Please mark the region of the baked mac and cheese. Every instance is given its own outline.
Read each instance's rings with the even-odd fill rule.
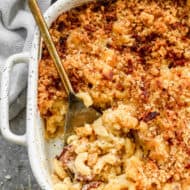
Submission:
[[[92,2],[71,10],[59,16],[50,28],[50,32],[75,91],[85,101],[87,106],[92,105],[103,112],[102,116],[91,124],[87,124],[75,129],[75,134],[69,137],[67,146],[63,148],[63,152],[53,160],[54,168],[53,178],[55,190],[154,190],[190,190],[190,184],[190,49],[190,15],[189,0],[101,0],[103,1]],[[38,103],[41,114],[45,121],[46,137],[51,138],[64,133],[63,128],[65,116],[67,109],[67,97],[60,79],[48,52],[44,44],[42,56],[39,67]]]

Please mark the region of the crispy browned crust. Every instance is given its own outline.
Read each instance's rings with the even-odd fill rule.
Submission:
[[[143,163],[143,170],[146,176],[153,183],[147,187],[155,189],[160,187],[155,185],[174,182],[178,182],[183,190],[183,182],[190,180],[190,126],[189,128],[190,109],[190,18],[189,14],[190,10],[185,1],[159,0],[152,1],[144,0],[140,1],[136,0],[118,0],[116,1],[104,1],[97,3],[91,3],[62,14],[53,24],[50,30],[52,36],[69,76],[75,92],[83,91],[88,92],[91,96],[95,106],[102,109],[106,109],[110,107],[117,107],[118,102],[135,106],[136,111],[134,115],[138,120],[138,122],[144,122],[147,126],[146,131],[136,130],[135,133],[139,139],[139,143],[146,148]],[[56,70],[45,46],[44,45],[42,59],[40,62],[39,71],[38,104],[41,114],[44,118],[48,118],[52,114],[51,110],[53,102],[66,98],[66,94],[62,86]],[[158,144],[153,140],[160,136],[163,139],[168,155],[162,155],[157,149]],[[141,182],[138,181],[140,190],[144,188],[140,186]]]

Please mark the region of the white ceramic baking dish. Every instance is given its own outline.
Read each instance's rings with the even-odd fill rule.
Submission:
[[[44,126],[43,121],[40,116],[37,106],[37,91],[38,69],[38,65],[41,53],[41,43],[40,36],[38,28],[35,33],[32,48],[30,53],[23,53],[14,55],[9,58],[4,69],[3,69],[1,85],[1,96],[0,107],[1,113],[0,120],[1,132],[4,137],[8,140],[14,143],[21,145],[26,145],[28,149],[28,153],[32,170],[35,177],[39,184],[43,190],[53,190],[50,173],[51,175],[51,160],[55,155],[60,153],[62,146],[60,139],[53,140],[50,142],[46,142],[44,138]],[[29,65],[28,82],[27,103],[26,134],[20,136],[15,134],[10,130],[9,123],[9,101],[8,96],[10,72],[14,64],[21,63],[25,62]],[[91,1],[93,0],[59,0],[54,4],[47,10],[45,14],[45,18],[49,26],[50,26],[53,21],[62,13],[87,2]]]

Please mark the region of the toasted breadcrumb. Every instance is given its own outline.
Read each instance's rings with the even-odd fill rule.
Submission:
[[[104,190],[108,189],[153,190],[186,190],[190,189],[190,77],[190,15],[189,0],[103,0],[87,4],[69,11],[60,15],[50,28],[51,35],[76,93],[80,92],[87,93],[90,97],[90,105],[93,101],[93,106],[104,111],[103,116],[91,125],[87,125],[76,130],[76,135],[70,138],[68,151],[72,150],[72,157],[62,161],[64,169],[68,169],[72,171],[75,177],[72,183],[69,177],[60,176],[64,171],[58,169],[56,164],[56,171],[60,180],[56,186],[56,190],[65,189],[88,189],[99,189]],[[62,126],[65,117],[67,97],[55,67],[44,44],[42,58],[39,65],[38,96],[38,104],[41,115],[45,119],[47,136],[54,137]]]

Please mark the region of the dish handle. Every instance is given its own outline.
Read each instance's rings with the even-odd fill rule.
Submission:
[[[1,113],[0,118],[0,124],[1,132],[5,139],[9,140],[9,141],[19,145],[26,145],[26,134],[22,135],[17,135],[12,132],[10,128],[9,121],[9,89],[10,73],[13,66],[18,63],[29,63],[29,54],[27,53],[19,53],[21,54],[16,54],[9,57],[5,65],[2,73],[1,86],[1,90],[0,94],[1,98],[0,103],[0,109]]]

